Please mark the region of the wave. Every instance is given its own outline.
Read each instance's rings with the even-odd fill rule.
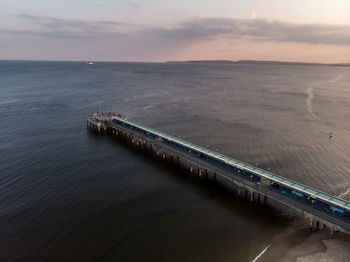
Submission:
[[[20,101],[19,99],[10,99],[8,100],[0,101],[0,106],[5,105],[16,103]]]
[[[308,96],[307,97],[305,101],[307,106],[307,111],[314,117],[318,119],[317,115],[313,112],[313,108],[312,101],[314,97],[313,89],[316,84],[316,83],[312,84],[311,84],[307,87],[306,92]]]
[[[341,198],[345,200],[350,201],[350,188],[347,188],[347,190],[341,194],[340,193],[339,198]]]
[[[340,74],[335,77],[327,81],[323,81],[319,82],[319,81],[309,84],[306,89],[307,98],[305,100],[307,108],[307,111],[315,118],[321,122],[323,122],[314,112],[313,107],[313,103],[312,103],[314,96],[314,87],[321,84],[325,82],[330,83],[334,83],[339,81],[344,76]]]
[[[264,248],[258,255],[258,256],[253,259],[252,262],[256,262],[267,250],[272,244],[270,244]]]

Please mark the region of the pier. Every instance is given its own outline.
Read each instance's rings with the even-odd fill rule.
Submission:
[[[332,237],[334,232],[342,232],[350,234],[350,202],[270,172],[256,167],[187,141],[129,120],[124,116],[114,113],[109,112],[105,113],[95,113],[87,117],[87,128],[92,131],[102,134],[108,134],[125,141],[160,159],[167,159],[182,167],[186,168],[189,172],[205,179],[215,180],[220,178],[224,180],[234,188],[238,197],[245,197],[252,201],[264,203],[271,200],[282,204],[294,210],[296,214],[309,220],[311,228],[318,229],[321,227],[328,227]]]

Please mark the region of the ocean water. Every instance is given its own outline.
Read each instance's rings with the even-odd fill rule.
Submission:
[[[225,187],[206,183],[154,160],[110,138],[97,136],[87,132],[85,119],[87,114],[98,110],[119,112],[140,123],[173,134],[241,160],[335,195],[343,194],[350,186],[350,72],[348,67],[313,66],[182,64],[150,63],[98,63],[92,68],[81,62],[52,62],[0,61],[0,260],[7,261],[251,261],[293,222],[293,218],[276,209],[236,198]],[[333,133],[333,139],[328,137],[329,132]]]

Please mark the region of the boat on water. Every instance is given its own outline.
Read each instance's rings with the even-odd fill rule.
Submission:
[[[90,66],[92,66],[96,64],[92,61],[89,61],[87,64]]]
[[[333,136],[332,132],[330,132],[329,135],[330,138],[334,137]]]

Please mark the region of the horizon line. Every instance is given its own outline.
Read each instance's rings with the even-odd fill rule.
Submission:
[[[334,62],[330,63],[324,62],[319,62],[297,61],[274,60],[265,60],[243,59],[236,60],[224,59],[198,59],[180,60],[176,60],[154,61],[134,61],[112,60],[80,60],[58,59],[4,59],[0,58],[0,61],[15,61],[38,62],[90,62],[88,61],[107,63],[179,63],[202,62],[229,62],[233,63],[242,62],[264,62],[269,63],[273,62],[280,63],[293,63],[323,65],[344,65],[350,64],[350,62]]]

